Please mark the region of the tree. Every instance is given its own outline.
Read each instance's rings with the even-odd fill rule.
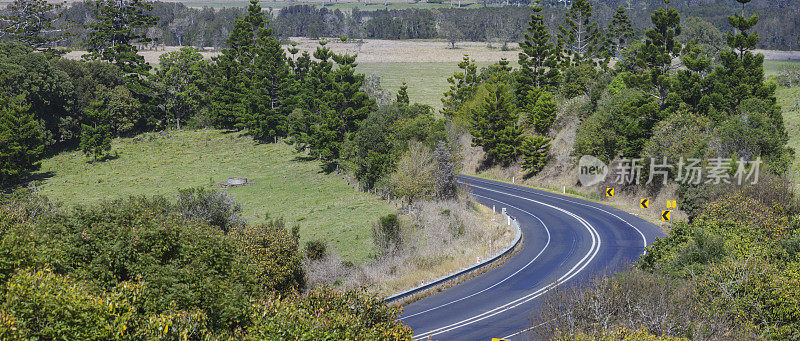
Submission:
[[[448,20],[442,20],[439,28],[441,36],[445,38],[450,44],[452,49],[456,49],[456,44],[458,40],[463,39],[463,34],[459,28],[452,22]]]
[[[147,43],[151,40],[143,33],[150,27],[154,26],[156,22],[155,18],[146,13],[152,9],[152,5],[142,0],[97,0],[91,3],[94,7],[94,21],[89,24],[89,34],[87,40],[87,54],[84,58],[105,60],[117,65],[124,73],[146,75],[151,67],[138,52],[136,45]]]
[[[413,203],[416,199],[427,196],[433,192],[434,188],[434,180],[432,174],[433,167],[430,150],[419,142],[410,145],[408,150],[403,155],[398,162],[397,169],[390,177],[389,181],[393,192],[396,196],[404,198],[410,203]]]
[[[445,117],[453,117],[465,102],[472,97],[479,79],[477,73],[477,67],[474,60],[469,59],[469,56],[465,54],[458,66],[461,71],[456,72],[451,76],[447,80],[450,85],[449,91],[445,92],[442,99],[443,105],[442,112]]]
[[[439,199],[451,199],[456,196],[457,184],[457,176],[455,162],[454,158],[446,143],[441,140],[437,145],[433,153],[433,159],[435,163],[434,176],[434,191]]]
[[[503,83],[487,84],[488,93],[479,109],[473,113],[471,132],[473,136],[473,146],[481,146],[489,159],[507,165],[516,160],[522,140],[522,129],[517,125],[518,117],[514,110],[513,97],[507,84]]]
[[[0,32],[0,38],[8,37],[9,39],[20,41],[35,48],[47,47],[51,47],[63,39],[61,30],[54,27],[53,22],[62,15],[59,10],[64,4],[53,4],[49,3],[45,0],[16,0],[7,7],[7,14],[0,15],[0,24],[2,24]]]
[[[247,129],[255,139],[262,141],[270,141],[287,135],[288,131],[286,120],[291,106],[290,92],[294,84],[290,76],[291,70],[284,51],[269,25],[257,0],[251,0],[246,14],[236,20],[233,31],[227,41],[229,48],[224,50],[221,56],[216,58],[213,95],[213,110],[217,127]],[[298,49],[290,49],[294,55]]]
[[[403,82],[399,90],[396,98],[396,102],[404,104],[409,104],[410,100],[407,91],[408,87],[405,82]]]
[[[555,120],[557,108],[553,96],[550,92],[544,91],[537,96],[536,102],[526,107],[526,111],[528,112],[527,123],[531,125],[538,134],[545,135],[549,132],[550,128]],[[532,91],[529,96],[535,96]]]
[[[528,137],[524,139],[521,149],[521,154],[523,155],[522,168],[530,173],[534,174],[540,172],[546,164],[549,156],[550,140],[551,139],[536,135],[538,136]]]
[[[3,96],[0,100],[0,188],[7,188],[16,184],[33,171],[38,170],[44,149],[44,144],[41,129],[32,114],[28,113],[29,106],[23,104],[24,96],[9,97]]]
[[[206,77],[205,73],[208,68],[208,64],[203,59],[202,55],[193,47],[185,47],[177,51],[167,53],[159,56],[159,68],[155,76],[156,82],[163,98],[166,111],[174,118],[177,125],[177,130],[181,130],[181,119],[186,118],[199,109],[202,103],[206,87]]]
[[[592,12],[592,7],[589,1],[585,0],[574,0],[568,13],[565,18],[566,26],[559,26],[559,39],[568,58],[567,63],[572,65],[576,65],[585,62],[594,63],[593,58],[599,56],[600,52],[600,34],[597,22],[591,22]]]
[[[94,124],[90,125],[83,124],[81,134],[80,149],[88,156],[92,156],[94,161],[96,161],[111,149],[111,130],[108,124],[104,123],[106,114],[93,109],[86,114]]]
[[[739,14],[727,17],[729,24],[735,29],[735,33],[728,33],[726,39],[730,50],[721,52],[719,56],[720,65],[715,68],[713,76],[716,82],[714,90],[719,93],[720,110],[730,113],[735,113],[740,104],[748,98],[760,98],[774,103],[774,96],[775,86],[764,83],[763,54],[753,54],[752,51],[758,43],[758,34],[749,32],[750,29],[758,23],[758,15],[753,15],[747,19],[744,15],[744,9],[749,0],[737,0],[743,7]]]
[[[701,49],[702,53],[709,57],[716,57],[722,51],[726,44],[724,35],[716,26],[709,22],[697,17],[689,17],[685,22],[680,39],[682,43],[687,44],[693,41]]]
[[[630,74],[624,78],[627,86],[637,88],[658,100],[662,110],[666,107],[668,102],[668,97],[672,90],[672,81],[669,73],[676,68],[673,61],[681,55],[682,45],[675,38],[681,34],[680,15],[678,11],[673,8],[668,9],[661,7],[650,17],[653,27],[645,32],[646,41],[636,52],[635,65],[641,70],[634,75]]]
[[[542,9],[538,0],[532,7],[533,12],[523,42],[519,43],[523,51],[519,53],[520,74],[518,79],[517,92],[517,99],[521,106],[535,103],[536,98],[531,98],[532,103],[527,102],[530,92],[539,89],[549,91],[557,87],[559,75],[555,54],[556,49],[550,39],[550,35],[541,13]]]
[[[630,19],[628,17],[623,6],[617,7],[617,9],[607,29],[607,39],[610,43],[610,52],[614,57],[618,57],[623,49],[628,45],[633,38],[634,34]]]

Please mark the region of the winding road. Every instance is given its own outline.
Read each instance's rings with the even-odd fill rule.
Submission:
[[[522,248],[502,265],[475,278],[406,306],[400,320],[414,328],[416,340],[489,340],[496,338],[515,340],[528,340],[527,332],[531,327],[531,317],[538,299],[556,283],[566,285],[590,278],[594,274],[617,270],[621,267],[634,261],[644,252],[644,247],[664,234],[658,226],[620,210],[593,202],[514,185],[473,177],[461,176],[459,182],[470,190],[478,201],[488,206],[505,207],[509,215],[516,217],[522,230],[524,242]]]

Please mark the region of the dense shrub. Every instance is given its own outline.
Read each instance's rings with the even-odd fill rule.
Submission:
[[[395,214],[390,214],[380,218],[378,224],[372,228],[373,239],[380,252],[389,252],[392,248],[399,247],[402,241],[400,232],[401,226],[398,216]]]
[[[413,335],[412,329],[395,320],[400,316],[400,307],[387,307],[380,297],[361,291],[349,291],[341,292],[323,288],[311,290],[303,295],[293,295],[283,300],[273,298],[261,302],[254,314],[254,325],[247,339],[252,340],[277,339],[302,340],[356,340],[367,339],[396,340],[410,340]]]
[[[306,257],[312,260],[319,260],[324,259],[327,253],[327,247],[324,241],[314,240],[316,241],[310,241],[306,242],[305,249]]]
[[[240,226],[244,224],[244,220],[241,216],[241,205],[236,202],[227,192],[221,191],[210,190],[199,187],[179,190],[176,206],[176,210],[188,219],[192,219],[204,222],[210,225],[218,227],[226,232],[234,227]]]
[[[2,228],[0,253],[0,339],[84,339],[88,340],[193,339],[361,339],[373,337],[384,339],[410,339],[411,331],[396,320],[400,310],[385,305],[380,298],[360,292],[313,291],[301,295],[306,285],[297,242],[282,219],[272,219],[259,226],[236,225],[227,232],[196,219],[187,219],[175,210],[175,205],[162,197],[133,197],[59,213],[43,198],[24,191],[0,196],[0,224]],[[385,219],[387,226],[398,226],[397,216]]]

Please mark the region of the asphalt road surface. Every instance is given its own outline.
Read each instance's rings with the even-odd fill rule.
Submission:
[[[504,206],[510,216],[517,218],[523,234],[524,243],[521,250],[499,267],[468,281],[406,306],[400,320],[414,328],[416,339],[431,340],[490,340],[496,338],[515,340],[529,340],[532,314],[536,308],[537,300],[551,288],[553,283],[560,285],[572,285],[589,279],[593,275],[615,271],[636,260],[653,241],[664,234],[656,225],[617,209],[593,202],[514,185],[461,175],[460,182],[470,190],[478,201],[490,207],[494,204],[498,211]]]

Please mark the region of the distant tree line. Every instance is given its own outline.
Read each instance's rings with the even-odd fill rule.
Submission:
[[[349,12],[323,6],[295,5],[276,10],[268,10],[270,25],[281,39],[293,36],[314,38],[333,37],[393,39],[428,39],[437,38],[495,43],[513,43],[522,40],[531,11],[529,2],[501,2],[487,6],[478,4],[465,8],[417,9],[363,11],[356,7]],[[153,2],[147,13],[157,19],[153,27],[148,27],[145,34],[155,45],[227,48],[226,39],[233,30],[235,20],[246,10],[239,8],[188,8],[181,2]],[[800,3],[796,0],[757,1],[750,6],[752,12],[760,16],[759,24],[752,31],[759,34],[759,48],[789,50],[800,48]],[[612,21],[619,6],[626,10],[636,36],[640,36],[648,28],[650,14],[661,4],[659,0],[602,0],[592,2],[594,18],[603,29]],[[67,6],[54,6],[51,12],[57,17],[53,27],[70,32],[56,43],[61,46],[80,47],[89,38],[84,26],[89,24],[93,10],[89,1],[71,3]],[[708,22],[723,33],[732,31],[726,19],[727,13],[737,9],[733,1],[688,0],[672,2],[684,19],[695,17]],[[555,34],[568,8],[563,1],[548,0],[539,3],[549,14],[543,18],[551,34]],[[4,11],[10,14],[14,10],[9,7]]]

